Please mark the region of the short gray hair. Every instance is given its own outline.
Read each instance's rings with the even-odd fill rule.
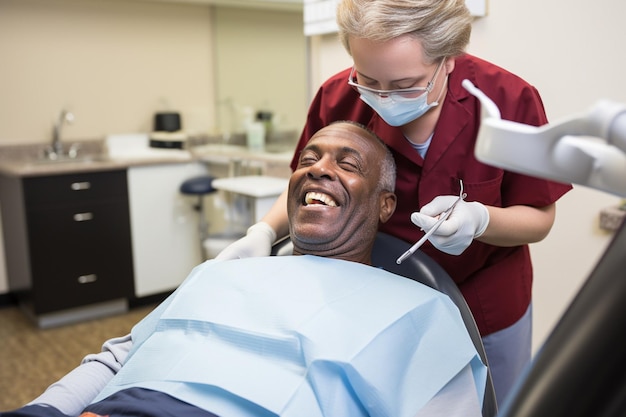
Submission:
[[[404,35],[410,35],[421,41],[425,54],[424,58],[433,62],[443,57],[458,56],[464,52],[470,41],[472,18],[464,0],[340,0],[337,11],[337,21],[340,39],[346,49],[350,54],[349,39],[351,37],[383,42]]]
[[[339,120],[331,123],[331,124],[342,123],[348,123],[356,126],[362,129],[378,142],[384,150],[385,154],[380,165],[380,176],[378,184],[378,191],[384,191],[395,192],[396,176],[396,165],[395,160],[389,148],[378,135],[361,123],[349,120]]]

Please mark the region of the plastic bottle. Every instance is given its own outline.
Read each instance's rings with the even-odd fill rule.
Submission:
[[[260,121],[252,121],[247,123],[246,130],[247,146],[251,151],[260,152],[264,151],[265,145],[265,136],[266,132],[264,123]]]

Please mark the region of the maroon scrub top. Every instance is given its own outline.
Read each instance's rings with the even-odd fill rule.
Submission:
[[[454,71],[449,74],[448,89],[428,152],[424,160],[404,137],[399,128],[389,126],[367,105],[361,101],[357,92],[347,84],[350,68],[331,77],[320,88],[309,109],[307,120],[291,164],[292,169],[296,168],[300,151],[315,132],[334,121],[349,120],[359,122],[374,131],[390,148],[397,164],[396,193],[398,197],[397,209],[392,217],[380,230],[414,244],[424,233],[410,221],[410,215],[439,195],[459,195],[459,180],[463,180],[467,201],[478,201],[489,206],[504,207],[515,205],[543,207],[553,203],[573,187],[563,184],[514,173],[478,162],[473,153],[481,118],[481,103],[461,86],[462,80],[467,78],[471,81],[498,105],[503,119],[538,126],[548,123],[541,98],[535,88],[517,76],[499,67],[471,55],[457,57]],[[459,286],[473,314],[482,335],[487,335],[510,326],[523,316],[531,301],[532,269],[528,245],[512,247],[500,247],[474,241],[460,256],[444,254],[427,242],[420,248],[445,269]]]

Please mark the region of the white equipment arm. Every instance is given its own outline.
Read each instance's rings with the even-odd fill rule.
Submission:
[[[626,105],[606,100],[598,101],[587,113],[538,127],[501,119],[500,112],[496,104],[468,80],[464,80],[463,85],[468,91],[479,99],[485,113],[482,120],[475,150],[476,157],[482,162],[502,168],[521,173],[568,183],[574,183],[626,197]]]

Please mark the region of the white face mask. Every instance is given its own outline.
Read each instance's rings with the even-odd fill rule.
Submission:
[[[447,76],[437,100],[428,104],[428,95],[441,68],[445,62],[445,58],[439,65],[427,87],[423,88],[392,90],[376,90],[361,86],[352,81],[352,73],[348,83],[356,88],[360,95],[360,99],[374,109],[386,123],[392,126],[402,126],[420,117],[433,107],[437,106],[443,94],[445,86],[447,82]],[[414,96],[415,91],[421,92],[421,94]]]
[[[427,104],[427,92],[415,98],[406,98],[396,99],[389,97],[381,97],[375,93],[363,91],[360,96],[360,99],[373,108],[386,123],[392,126],[402,126],[420,117],[431,108],[438,105],[437,101]]]

